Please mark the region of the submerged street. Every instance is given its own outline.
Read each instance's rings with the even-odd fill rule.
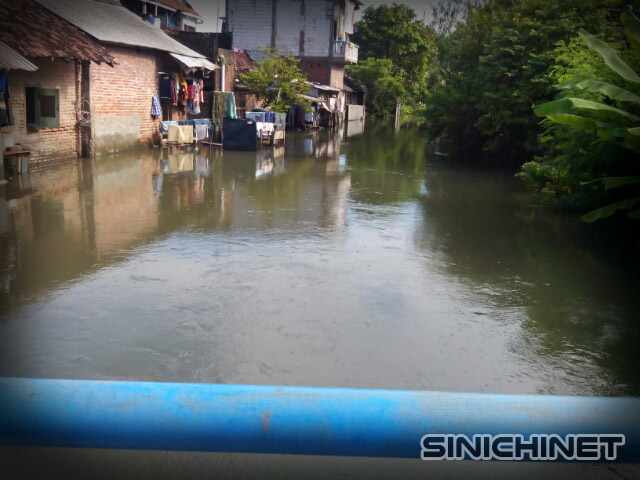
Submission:
[[[447,157],[436,154],[420,132],[371,123],[364,134],[342,138],[327,131],[288,134],[286,146],[246,153],[199,147],[194,151],[157,149],[56,165],[30,172],[29,179],[3,186],[0,208],[3,292],[0,314],[0,372],[1,376],[353,387],[511,393],[638,395],[639,331],[633,278],[582,241],[579,218],[536,209],[522,200],[522,188],[512,176],[447,167]]]

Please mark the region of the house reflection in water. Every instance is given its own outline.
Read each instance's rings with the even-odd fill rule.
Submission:
[[[344,133],[346,137],[352,137],[364,133],[364,127],[365,123],[364,120],[353,120],[351,121],[344,122]]]
[[[303,154],[305,137],[293,135],[285,156],[284,147],[267,148],[256,152],[221,152],[219,148],[197,147],[187,150],[155,149],[92,159],[74,160],[30,172],[30,189],[23,189],[15,180],[0,189],[0,306],[13,304],[16,299],[34,301],[68,282],[135,255],[140,249],[176,231],[196,229],[203,232],[247,230],[257,233],[275,228],[287,235],[320,227],[337,233],[345,223],[351,176],[346,168],[344,155],[340,154],[339,135],[328,134],[311,136],[312,157]]]
[[[168,195],[171,199],[171,209],[177,211],[188,209],[192,206],[204,203],[205,178],[210,176],[212,159],[209,158],[212,152],[210,148],[197,147],[181,148],[171,147],[163,150],[163,156],[159,163],[158,171],[152,175],[154,190],[157,196]]]
[[[4,185],[0,185],[0,305],[3,303],[13,304],[18,292],[18,283],[17,279],[20,259],[18,245],[18,238],[13,231],[12,224],[12,220],[9,215]]]
[[[270,148],[260,148],[256,153],[256,169],[255,178],[257,179],[269,176],[276,176],[284,173],[285,169],[284,162],[284,154],[285,150],[284,146],[277,146]]]

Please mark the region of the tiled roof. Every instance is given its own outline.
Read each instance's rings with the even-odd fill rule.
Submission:
[[[320,90],[334,92],[340,92],[340,89],[326,85],[321,84],[317,82],[313,82],[307,81],[306,83],[308,84],[313,88]]]
[[[183,45],[167,35],[158,28],[143,20],[139,16],[123,7],[119,2],[113,3],[104,0],[100,1],[90,0],[36,0],[39,4],[82,30],[98,40],[104,42],[131,47],[155,49],[161,51],[199,58],[204,56]]]
[[[164,5],[173,9],[198,17],[201,16],[187,4],[184,3],[179,0],[153,0],[152,3],[156,3],[162,5]]]
[[[243,70],[249,70],[257,66],[257,64],[251,57],[247,51],[239,48],[233,48],[234,56],[234,63],[236,71]]]
[[[114,59],[105,48],[81,30],[47,10],[43,8],[32,0],[0,0],[0,39],[17,52],[26,57],[50,57],[77,60],[86,60],[113,65]]]

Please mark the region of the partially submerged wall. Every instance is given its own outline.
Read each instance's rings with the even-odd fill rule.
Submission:
[[[104,64],[91,64],[91,101],[93,140],[93,148],[96,155],[115,152],[145,144],[150,144],[158,134],[158,126],[160,119],[155,119],[151,116],[152,98],[158,91],[158,53],[140,49],[109,46],[108,51],[114,56],[116,64],[113,68]]]
[[[349,122],[354,121],[363,121],[365,116],[365,109],[364,105],[347,105],[346,109],[347,119]]]
[[[33,72],[22,70],[10,70],[8,74],[8,82],[11,95],[11,105],[14,118],[14,125],[2,127],[3,137],[12,136],[14,144],[19,143],[24,147],[31,150],[30,164],[36,164],[60,158],[73,157],[77,156],[77,136],[75,107],[76,103],[76,63],[58,59],[54,60],[46,59],[30,59],[39,69]],[[27,126],[27,108],[26,91],[27,87],[34,87],[58,90],[59,98],[59,128],[39,128]]]

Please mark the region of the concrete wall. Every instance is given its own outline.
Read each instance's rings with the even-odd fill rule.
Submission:
[[[365,109],[364,105],[347,105],[346,110],[346,116],[348,121],[359,121],[364,120],[365,114]]]
[[[77,143],[78,135],[76,127],[76,66],[74,62],[67,62],[63,60],[30,59],[39,69],[34,72],[19,70],[10,70],[8,74],[8,82],[11,95],[11,102],[14,118],[14,125],[2,127],[3,137],[12,136],[14,143],[19,143],[31,150],[30,164],[34,165],[48,161],[77,155]],[[25,87],[55,88],[59,90],[60,128],[43,129],[37,130],[28,129],[26,124]]]
[[[306,14],[301,23],[300,30],[304,32],[304,52],[299,54],[302,56],[319,57],[325,57],[329,56],[332,50],[333,32],[333,1],[329,0],[321,1],[307,0],[303,2],[305,6]],[[292,28],[285,25],[278,25],[278,28]]]
[[[331,49],[333,22],[334,0],[228,0],[227,18],[229,30],[233,32],[235,47],[252,50],[256,49],[260,46],[267,47],[276,46],[281,53],[290,53],[296,56],[309,56],[328,57]]]
[[[108,50],[115,58],[116,66],[91,64],[91,100],[93,139],[94,152],[98,155],[115,152],[143,144],[150,144],[158,135],[158,126],[160,119],[155,119],[151,116],[152,96],[158,93],[158,75],[161,53],[139,49],[108,46]]]
[[[272,14],[272,2],[261,0],[228,0],[226,13],[228,29],[233,32],[234,42],[234,46],[238,48],[249,49],[255,49],[259,46],[267,47],[271,46]]]

